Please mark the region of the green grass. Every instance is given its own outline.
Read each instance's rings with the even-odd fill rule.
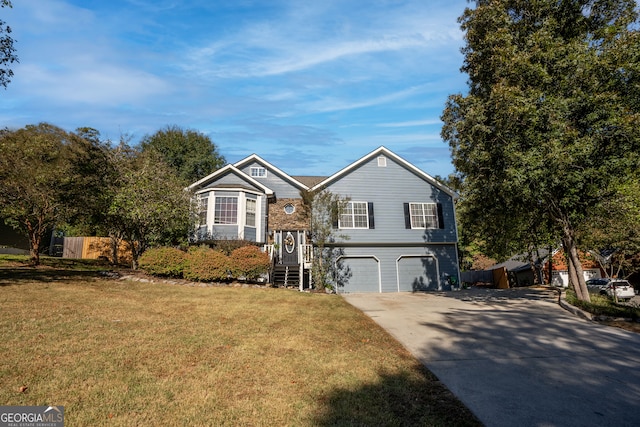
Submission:
[[[590,294],[591,302],[582,301],[577,299],[575,293],[572,289],[568,289],[566,295],[567,302],[592,314],[600,316],[629,318],[630,319],[640,319],[640,308],[636,305],[628,305],[616,303],[608,296],[596,294]]]
[[[5,263],[3,256],[0,265],[0,401],[4,405],[64,405],[67,426],[107,425],[118,426],[145,425],[241,425],[266,426],[393,425],[476,426],[480,423],[445,387],[394,339],[338,296],[268,288],[194,287],[101,279],[92,269],[30,268],[38,275],[25,275],[26,267]]]

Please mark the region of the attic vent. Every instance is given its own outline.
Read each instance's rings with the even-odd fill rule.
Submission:
[[[386,157],[382,156],[379,156],[377,159],[378,167],[386,167],[387,165],[387,161]]]

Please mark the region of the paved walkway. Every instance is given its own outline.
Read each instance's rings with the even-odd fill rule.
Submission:
[[[640,426],[640,335],[580,319],[560,308],[555,292],[526,289],[507,290],[471,290],[443,293],[345,294],[345,299],[368,315],[395,337],[424,364],[489,427],[534,426],[543,427]]]

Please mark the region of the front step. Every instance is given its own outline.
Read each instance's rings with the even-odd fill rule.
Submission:
[[[300,282],[300,273],[298,265],[280,265],[275,266],[273,274],[273,278],[272,282],[274,286],[299,286]]]

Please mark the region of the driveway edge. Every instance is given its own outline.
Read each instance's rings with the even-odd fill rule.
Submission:
[[[589,321],[593,321],[595,316],[591,313],[585,311],[568,303],[563,296],[560,296],[559,301],[559,305],[564,309],[577,316]]]

